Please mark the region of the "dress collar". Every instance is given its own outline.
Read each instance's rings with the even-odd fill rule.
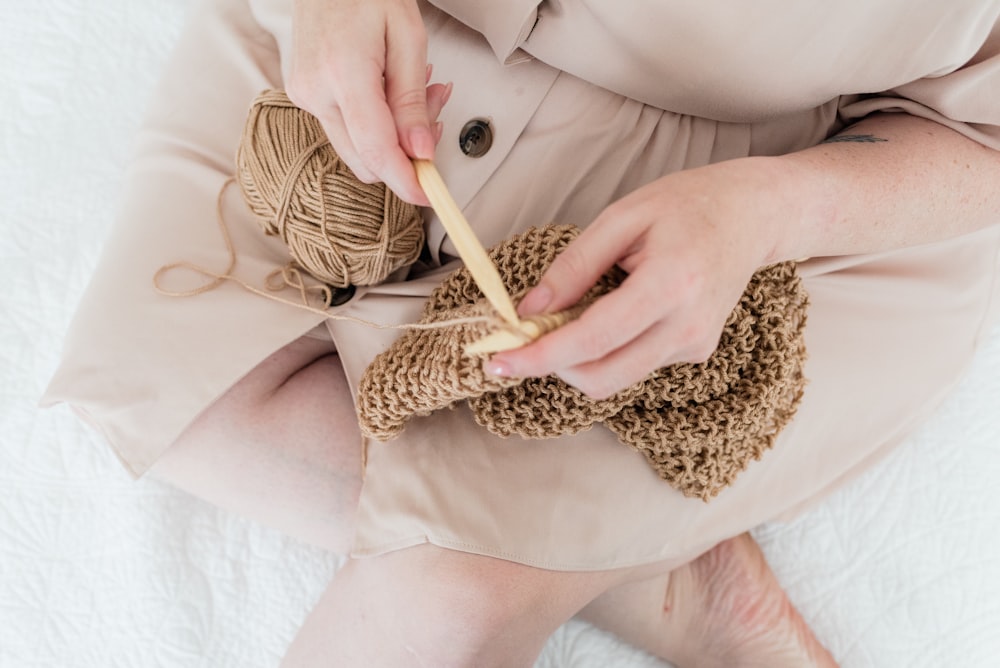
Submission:
[[[518,60],[517,50],[529,36],[537,19],[540,0],[429,0],[429,2],[451,16],[484,35],[499,61],[504,64],[510,64]]]

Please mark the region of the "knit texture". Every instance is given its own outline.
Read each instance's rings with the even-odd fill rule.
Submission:
[[[642,381],[606,399],[593,400],[556,377],[517,379],[493,377],[483,371],[484,356],[467,356],[463,347],[493,330],[489,321],[469,322],[439,329],[409,330],[371,363],[360,381],[357,406],[362,432],[383,442],[401,434],[408,420],[466,401],[478,423],[496,435],[541,439],[576,433],[601,422],[626,445],[643,455],[659,476],[687,496],[709,500],[734,481],[737,475],[772,446],[776,436],[793,416],[806,383],[802,371],[806,355],[803,336],[808,300],[793,262],[768,266],[755,273],[725,326],[716,352],[702,364],[678,364],[658,369]],[[489,252],[511,294],[518,295],[535,285],[556,256],[580,231],[571,225],[531,229],[496,246]],[[429,297],[420,322],[429,323],[492,314],[467,268],[453,272]],[[580,302],[585,305],[620,285],[625,273],[613,268]]]

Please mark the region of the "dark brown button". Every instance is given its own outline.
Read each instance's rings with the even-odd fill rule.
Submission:
[[[349,285],[345,287],[340,287],[328,286],[331,292],[330,307],[336,307],[345,304],[352,299],[356,291],[355,285]]]
[[[487,153],[492,144],[492,130],[488,121],[481,119],[474,119],[465,124],[461,131],[459,138],[459,142],[460,148],[465,155],[474,158],[478,158]]]

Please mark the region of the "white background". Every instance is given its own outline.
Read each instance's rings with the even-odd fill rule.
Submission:
[[[151,481],[132,482],[107,448],[62,408],[40,411],[34,406],[57,362],[63,333],[92,269],[113,213],[133,133],[140,120],[147,96],[178,32],[189,0],[0,0],[0,363],[0,667],[250,668],[276,666],[295,630],[339,564],[339,560]],[[823,640],[846,667],[997,666],[1000,648],[1000,333],[998,329],[953,397],[916,435],[883,464],[794,523],[761,527],[756,533],[784,585]],[[665,666],[582,623],[570,622],[550,640],[537,668]]]

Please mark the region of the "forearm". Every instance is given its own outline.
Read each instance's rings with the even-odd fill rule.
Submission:
[[[840,136],[870,136],[869,141],[835,141],[774,159],[775,187],[783,189],[782,197],[799,209],[780,226],[779,238],[774,247],[772,260],[874,252],[945,239],[1000,222],[1000,151],[991,150],[940,124],[901,113],[874,115],[845,130]]]

